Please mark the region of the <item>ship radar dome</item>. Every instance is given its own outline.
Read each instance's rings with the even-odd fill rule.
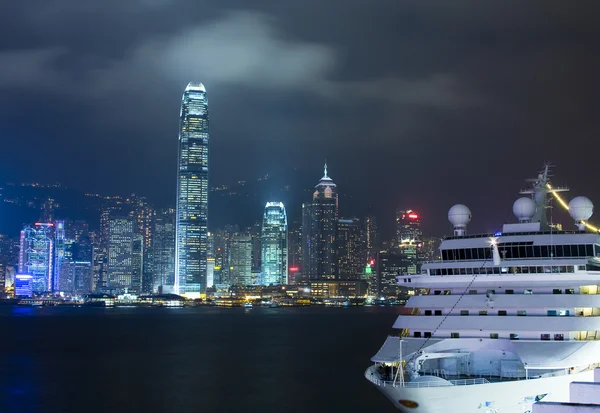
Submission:
[[[534,215],[536,211],[536,204],[531,198],[523,197],[516,200],[513,205],[513,212],[517,219],[521,222],[529,222]]]
[[[572,199],[569,203],[569,213],[574,220],[579,223],[582,221],[588,220],[593,214],[593,204],[590,199],[584,196],[579,196]]]
[[[461,236],[465,235],[466,231],[466,226],[471,220],[471,212],[467,206],[461,204],[457,204],[450,208],[448,212],[448,217],[449,221],[453,224],[456,236]]]

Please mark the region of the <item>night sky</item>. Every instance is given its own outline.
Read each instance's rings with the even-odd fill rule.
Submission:
[[[160,206],[174,205],[179,107],[183,90],[190,80],[206,84],[211,114],[211,186],[277,174],[283,179],[295,169],[316,185],[327,157],[330,174],[342,191],[353,195],[352,201],[339,201],[342,215],[361,213],[370,205],[383,226],[390,225],[396,207],[414,207],[422,211],[426,232],[449,232],[445,211],[459,201],[472,207],[474,229],[493,230],[505,220],[519,191],[548,159],[555,165],[553,183],[572,187],[569,197],[585,194],[600,206],[600,122],[598,98],[600,91],[600,1],[475,1],[255,0],[251,1],[117,0],[3,1],[0,14],[0,181],[58,181],[76,189],[111,194],[140,193]],[[235,224],[236,216],[221,218]]]

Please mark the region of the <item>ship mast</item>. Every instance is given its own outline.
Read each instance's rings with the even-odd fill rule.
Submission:
[[[520,191],[520,194],[528,194],[532,196],[532,198],[536,205],[536,211],[531,220],[531,222],[540,222],[540,230],[545,231],[550,229],[550,225],[548,223],[546,210],[548,207],[548,193],[550,192],[550,188],[548,187],[550,174],[549,173],[551,165],[546,163],[543,170],[539,173],[537,178],[528,179],[525,181],[533,183],[532,188]],[[553,187],[552,192],[565,192],[569,190],[567,187],[563,187],[557,188]]]

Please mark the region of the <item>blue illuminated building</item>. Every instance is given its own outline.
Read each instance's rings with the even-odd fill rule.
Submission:
[[[265,207],[261,235],[261,284],[265,285],[278,284],[287,284],[288,253],[287,242],[287,219],[285,207],[282,202],[268,202]]]
[[[53,223],[36,223],[33,227],[27,226],[21,231],[20,240],[19,267],[19,273],[31,275],[32,289],[35,293],[47,292],[52,290],[53,262],[54,241],[53,240]]]
[[[174,290],[175,294],[192,293],[201,293],[205,291],[207,282],[208,216],[209,142],[209,123],[208,102],[205,87],[200,83],[189,83],[183,94],[180,116],[177,191],[175,269]]]
[[[33,276],[28,274],[19,274],[15,276],[15,297],[24,297],[31,298],[33,295]]]

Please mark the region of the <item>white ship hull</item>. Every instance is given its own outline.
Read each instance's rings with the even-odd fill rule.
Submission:
[[[374,384],[402,413],[446,413],[450,412],[471,413],[530,413],[537,396],[546,401],[555,401],[564,402],[569,400],[569,383],[576,381],[593,381],[593,370],[580,373],[556,377],[459,386],[427,387],[416,388]],[[369,380],[372,372],[372,366],[364,373]],[[405,407],[413,402],[415,407]],[[409,401],[402,406],[401,401]]]

